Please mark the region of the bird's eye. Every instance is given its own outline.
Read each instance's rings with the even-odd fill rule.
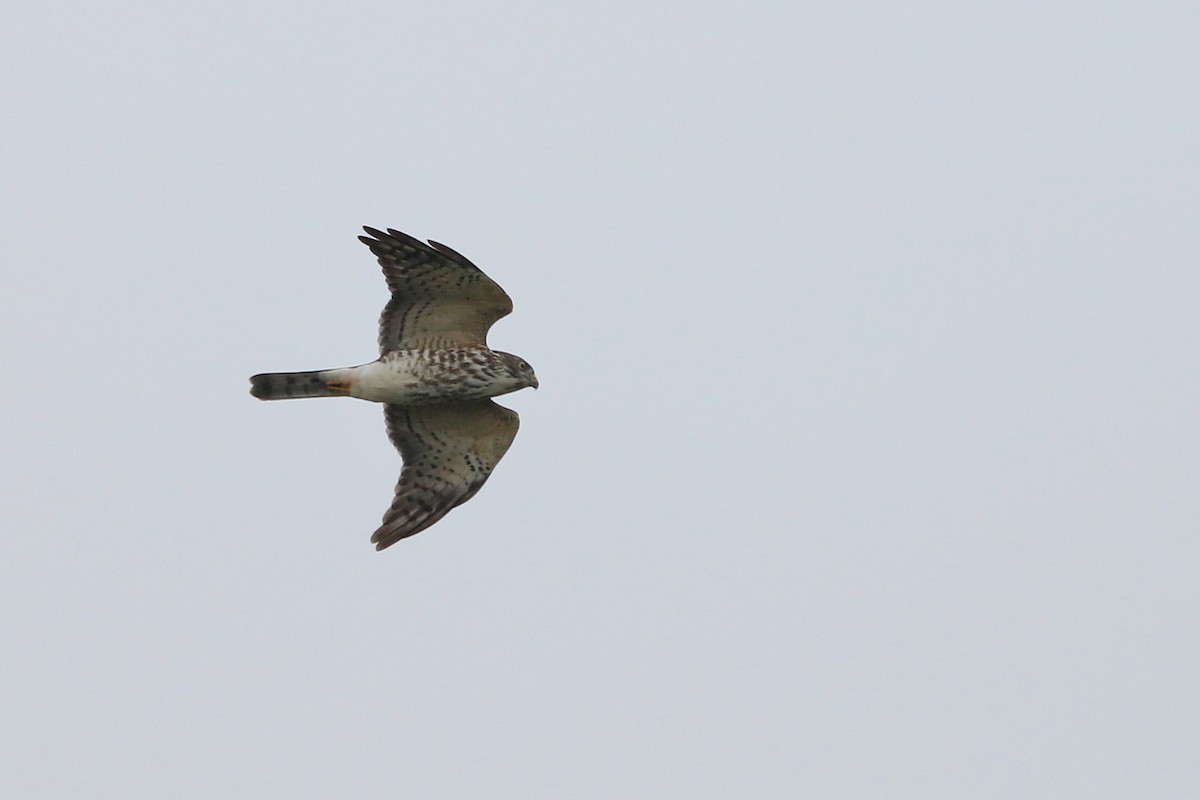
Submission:
[[[524,370],[528,369],[530,367],[529,366],[526,362],[522,361],[519,364],[519,369]]]

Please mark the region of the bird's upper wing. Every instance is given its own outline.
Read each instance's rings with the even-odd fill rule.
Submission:
[[[372,541],[381,550],[434,524],[453,508],[465,502],[477,493],[515,438],[519,425],[518,414],[487,399],[464,402],[421,406],[385,405],[385,415],[389,437],[402,456],[404,464],[395,492],[395,497]]]
[[[357,237],[377,256],[392,295],[380,318],[379,344],[381,353],[399,349],[446,349],[468,346],[486,346],[486,335],[492,324],[512,311],[512,302],[503,289],[468,260],[450,248],[432,241],[427,244],[394,229],[384,232],[368,227],[363,228],[370,235]]]

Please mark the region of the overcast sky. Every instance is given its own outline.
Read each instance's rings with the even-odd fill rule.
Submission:
[[[4,396],[0,560],[0,794],[7,798],[1054,798],[1192,798],[1200,785],[1200,373],[1200,12],[1190,3],[435,3],[17,3],[0,25]],[[542,387],[503,399],[523,416],[521,434],[483,491],[430,530],[377,554],[368,541],[389,503],[400,464],[375,405],[343,398],[263,404],[248,396],[248,375],[368,362],[386,285],[357,234],[364,223],[443,241],[481,265],[515,300],[489,341],[535,365]]]

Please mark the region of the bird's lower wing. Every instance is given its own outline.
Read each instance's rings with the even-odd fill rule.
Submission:
[[[404,462],[393,501],[371,541],[381,550],[434,524],[453,508],[467,501],[478,492],[515,437],[519,426],[517,413],[486,399],[466,402],[424,406],[386,405],[385,414],[389,437],[400,452]]]

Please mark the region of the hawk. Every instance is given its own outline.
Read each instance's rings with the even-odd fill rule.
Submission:
[[[378,342],[381,358],[358,366],[307,372],[257,374],[251,377],[251,395],[263,400],[336,396],[348,396],[385,404],[387,435],[402,457],[403,465],[392,503],[371,540],[380,551],[429,527],[477,493],[514,440],[519,424],[518,414],[489,398],[539,385],[532,366],[515,355],[490,349],[485,339],[492,324],[512,311],[512,302],[502,288],[462,255],[435,241],[425,243],[396,230],[381,231],[364,226],[367,235],[358,237],[377,257],[392,296],[380,317]]]

